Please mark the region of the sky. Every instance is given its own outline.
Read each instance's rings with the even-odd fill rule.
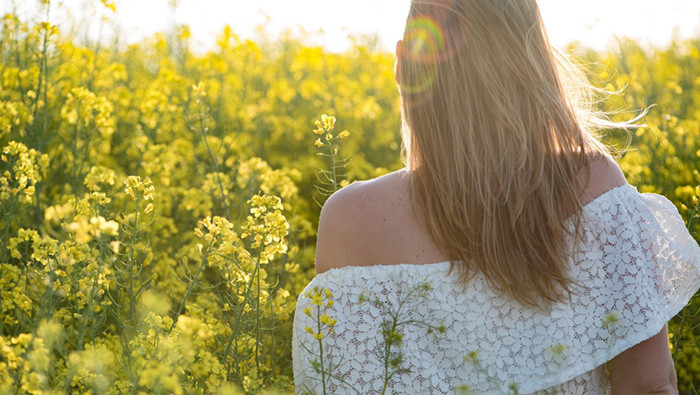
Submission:
[[[275,36],[287,28],[298,32],[300,26],[311,34],[310,41],[333,51],[341,51],[349,47],[348,34],[378,34],[382,49],[393,50],[396,41],[401,38],[410,0],[146,0],[115,0],[117,13],[113,14],[91,4],[99,4],[98,0],[52,0],[61,7],[53,11],[55,24],[73,20],[84,26],[89,25],[92,36],[97,34],[100,18],[91,16],[96,8],[120,26],[121,38],[127,42],[135,42],[175,24],[190,24],[194,44],[202,49],[214,46],[215,38],[228,23],[238,35],[248,38],[255,37],[257,27],[263,24],[268,32]],[[673,38],[700,37],[700,0],[539,0],[540,7],[550,39],[555,46],[561,47],[572,41],[578,41],[592,48],[601,49],[615,42],[615,37],[633,37],[645,45],[663,45]],[[36,0],[0,0],[0,11],[5,12],[14,6],[27,11]],[[174,14],[169,4],[174,1],[179,3]]]

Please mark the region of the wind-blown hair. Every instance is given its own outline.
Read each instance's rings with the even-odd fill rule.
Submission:
[[[402,158],[408,170],[412,205],[440,249],[451,261],[450,271],[457,267],[465,285],[476,271],[483,273],[493,288],[525,305],[542,307],[568,299],[576,287],[568,271],[567,255],[571,250],[565,236],[574,236],[574,245],[581,239],[580,196],[585,187],[577,175],[589,165],[592,155],[610,153],[594,134],[599,127],[631,127],[632,123],[614,124],[596,116],[592,109],[592,91],[587,79],[561,54],[550,46],[536,0],[413,0],[398,61],[397,75],[402,101]],[[574,231],[567,229],[570,220]]]

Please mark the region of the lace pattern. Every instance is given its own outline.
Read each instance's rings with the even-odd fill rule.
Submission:
[[[569,258],[571,274],[582,288],[569,303],[555,305],[547,312],[526,308],[495,293],[481,275],[477,274],[464,289],[459,285],[456,271],[448,276],[449,262],[418,265],[411,264],[346,267],[330,270],[315,277],[304,290],[329,289],[334,296],[334,304],[323,311],[336,321],[333,330],[323,338],[324,366],[332,369],[322,380],[318,372],[319,342],[306,328],[317,328],[319,316],[303,312],[314,303],[302,295],[297,302],[292,343],[296,392],[323,393],[323,380],[328,393],[381,393],[386,385],[386,393],[454,393],[464,388],[479,393],[508,393],[510,385],[515,385],[520,393],[549,393],[586,394],[606,392],[604,364],[623,351],[657,334],[668,320],[682,309],[700,286],[700,248],[690,235],[674,205],[661,195],[641,194],[631,184],[612,189],[597,198],[583,208],[584,239]],[[398,321],[406,323],[396,330],[400,339],[387,354],[387,320],[400,311]],[[425,283],[432,284],[432,290],[420,297],[405,297],[412,288]],[[359,296],[374,303],[358,303]],[[434,330],[443,324],[444,332]]]

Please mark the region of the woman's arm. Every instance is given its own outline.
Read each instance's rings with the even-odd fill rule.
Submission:
[[[614,395],[639,394],[678,394],[677,386],[676,373],[669,346],[667,326],[665,325],[659,334],[628,349],[614,358],[606,364],[612,391]]]

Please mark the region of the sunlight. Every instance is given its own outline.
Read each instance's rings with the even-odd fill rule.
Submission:
[[[212,46],[215,38],[228,23],[238,35],[248,38],[256,38],[260,26],[274,36],[287,30],[307,35],[310,43],[324,46],[331,51],[343,51],[351,45],[348,35],[378,35],[380,49],[393,50],[394,44],[402,35],[409,4],[409,0],[368,0],[342,1],[298,0],[293,2],[285,0],[261,0],[253,2],[216,0],[179,0],[176,12],[172,13],[169,0],[117,0],[117,16],[110,16],[119,27],[120,38],[128,42],[135,42],[156,32],[163,31],[173,24],[188,24],[191,28],[193,40],[205,50]],[[700,2],[691,0],[670,0],[663,2],[648,0],[633,1],[629,0],[617,1],[593,0],[586,2],[565,2],[558,0],[540,0],[540,6],[550,38],[555,46],[563,46],[572,41],[577,41],[596,49],[602,49],[616,37],[629,36],[644,44],[661,45],[671,40],[675,35],[679,38],[691,37],[700,31]],[[63,6],[75,21],[90,20],[84,0],[64,0]],[[4,12],[11,9],[14,2],[19,9],[29,7],[26,2],[4,0],[0,8]],[[92,23],[89,35],[96,36],[100,31],[99,25]]]

